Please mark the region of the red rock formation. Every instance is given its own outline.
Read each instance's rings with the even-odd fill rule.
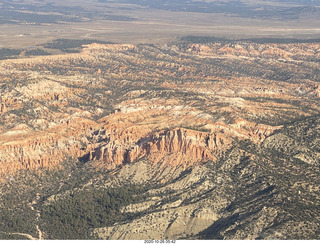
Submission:
[[[85,46],[81,53],[0,61],[1,81],[15,86],[6,86],[2,91],[0,103],[0,111],[2,122],[0,130],[0,175],[25,168],[56,167],[66,156],[81,157],[89,155],[89,159],[105,162],[108,168],[114,168],[126,162],[131,163],[144,158],[150,162],[165,165],[191,165],[215,159],[229,148],[234,138],[249,139],[259,144],[277,128],[247,121],[266,116],[280,117],[281,113],[287,110],[296,115],[308,113],[289,103],[278,103],[276,99],[292,99],[298,94],[309,94],[312,98],[319,97],[319,85],[311,78],[303,82],[283,83],[254,76],[228,77],[222,67],[203,64],[204,70],[199,70],[198,62],[174,56],[162,55],[160,49],[157,54],[160,58],[146,59],[144,55],[149,51],[144,49],[141,56],[135,45],[92,44]],[[217,43],[208,45],[192,43],[186,55],[218,56],[225,60],[253,60],[257,57],[281,64],[286,64],[283,60],[277,61],[278,58],[293,59],[300,56],[306,59],[315,56],[315,50],[320,50],[320,44],[290,44],[286,48],[280,44],[264,44],[242,43],[234,44]],[[51,70],[63,69],[66,75],[58,75]],[[109,114],[94,123],[93,117]],[[315,103],[313,109],[320,110]],[[111,113],[112,105],[116,112]],[[175,81],[176,76],[182,81]],[[133,56],[131,50],[136,50]],[[180,97],[174,97],[178,92]],[[211,69],[218,69],[217,73]],[[162,89],[148,89],[152,87]],[[140,67],[151,67],[146,69]]]
[[[120,165],[126,162],[132,163],[133,162],[144,157],[152,163],[157,163],[161,162],[162,165],[169,165],[173,166],[182,165],[192,165],[209,160],[215,160],[218,150],[224,150],[230,146],[230,140],[218,134],[210,134],[207,132],[196,131],[188,129],[179,128],[172,130],[168,130],[157,133],[145,138],[142,138],[128,148],[113,143],[97,148],[95,151],[91,152],[90,160],[101,160],[106,162],[112,166]]]
[[[69,124],[63,124],[54,126],[42,132],[35,132],[25,125],[21,125],[5,133],[0,136],[0,175],[14,172],[20,169],[36,169],[42,167],[46,167],[51,168],[57,165],[68,156],[75,157],[80,157],[87,153],[91,149],[90,146],[86,148],[83,148],[83,144],[88,142],[85,136],[90,132],[90,127],[96,125],[92,121],[80,118],[70,120]]]

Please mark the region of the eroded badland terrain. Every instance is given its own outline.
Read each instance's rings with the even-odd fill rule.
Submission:
[[[319,238],[319,152],[320,41],[286,42],[222,41],[200,42],[190,37],[175,44],[158,45],[94,44],[84,45],[80,53],[3,60],[0,64],[1,98],[0,172],[1,176],[1,238],[8,238],[31,238],[59,239],[64,238],[149,239],[206,238],[223,239],[266,239]]]
[[[8,30],[1,33],[0,66],[0,239],[275,239],[320,239],[320,114],[320,39],[297,39],[247,38],[231,39],[190,36],[149,44],[144,40],[113,43],[122,34],[127,36],[121,40],[130,40],[130,28],[137,26],[152,36],[152,32],[143,29],[158,26],[159,36],[166,32],[170,37],[174,31],[190,34],[197,31],[190,23],[205,23],[206,18],[227,11],[227,15],[238,20],[252,12],[252,19],[269,17],[268,22],[296,25],[298,32],[301,19],[318,21],[319,7],[301,7],[298,3],[288,10],[286,1],[276,4],[272,1],[264,1],[266,6],[257,9],[255,1],[247,1],[231,8],[226,1],[189,1],[185,8],[181,8],[178,1],[172,1],[169,12],[166,1],[151,1],[142,6],[142,1],[125,1],[111,1],[107,12],[103,7],[106,1],[98,1],[88,13],[84,0],[71,19],[74,6],[61,8],[56,4],[43,5],[48,1],[34,1],[33,8],[21,1],[5,1],[1,3],[0,16],[1,28]],[[104,31],[96,31],[107,23],[120,29],[113,29],[118,36],[108,39]],[[24,30],[20,37],[9,34],[16,19],[20,20],[18,30]],[[163,15],[162,10],[168,13],[166,21],[153,22],[149,20]],[[211,34],[215,27],[200,24],[198,31],[205,34],[206,26]],[[62,39],[78,36],[74,29],[87,34],[77,39]],[[249,31],[262,33],[267,30],[256,26]],[[312,26],[309,38],[319,31]],[[281,26],[274,25],[276,35],[281,30]],[[92,19],[90,30],[86,19]],[[172,23],[173,15],[180,21]],[[185,20],[186,12],[193,17]],[[30,46],[37,39],[36,46]],[[146,14],[146,9],[154,12]]]

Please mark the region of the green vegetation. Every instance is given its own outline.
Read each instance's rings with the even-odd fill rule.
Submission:
[[[50,53],[45,51],[41,48],[39,48],[35,49],[27,50],[25,53],[26,56],[37,56],[50,55]]]
[[[54,239],[96,239],[92,234],[93,228],[106,227],[116,222],[127,221],[131,219],[136,215],[121,212],[122,207],[145,200],[145,193],[151,186],[130,184],[126,185],[119,185],[114,188],[104,186],[102,182],[94,184],[86,184],[96,178],[111,178],[105,171],[98,172],[88,164],[84,164],[75,159],[69,158],[61,163],[62,168],[58,168],[50,170],[46,169],[40,169],[36,171],[22,171],[17,175],[11,178],[9,185],[1,184],[0,188],[3,194],[0,199],[1,203],[0,220],[0,238],[7,239],[25,239],[24,235],[14,235],[10,233],[20,233],[29,234],[37,239],[38,233],[36,225],[46,234],[45,238]],[[40,214],[38,219],[37,212]]]
[[[126,214],[121,213],[121,207],[143,200],[142,199],[140,194],[144,192],[144,189],[138,187],[133,186],[128,187],[105,189],[93,189],[74,191],[61,199],[44,206],[41,212],[42,220],[45,224],[43,226],[47,231],[49,239],[81,239],[94,238],[91,233],[91,229],[95,228],[108,226],[117,221],[126,220],[131,217]]]
[[[114,21],[132,21],[136,20],[136,18],[128,17],[130,16],[120,15],[103,15],[103,19]]]
[[[5,199],[1,209],[0,218],[0,227],[3,235],[10,235],[10,233],[25,233],[30,234],[36,236],[37,232],[35,226],[34,221],[36,217],[34,212],[30,208],[29,206],[24,206],[17,202],[19,200],[11,196],[7,202]],[[12,238],[19,238],[22,236],[16,235],[12,235]]]
[[[113,42],[95,40],[91,39],[82,39],[78,40],[72,39],[57,39],[49,43],[47,43],[43,45],[45,48],[54,49],[58,49],[64,52],[80,52],[82,45],[90,44],[94,43],[107,44],[109,44]]]
[[[32,49],[24,51],[24,49],[15,49],[5,48],[1,48],[0,51],[0,60],[2,60],[16,58],[24,53],[27,56],[38,56],[45,55],[49,55],[51,54],[45,51],[41,48]]]
[[[194,43],[201,43],[203,44],[208,43],[212,43],[228,41],[233,41],[223,38],[216,37],[210,36],[201,36],[187,35],[189,36],[184,36],[180,38],[183,41]]]
[[[0,51],[0,60],[8,59],[17,57],[22,51],[21,49],[13,49],[5,48],[1,48]]]

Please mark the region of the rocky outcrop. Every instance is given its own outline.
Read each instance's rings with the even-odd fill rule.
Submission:
[[[186,167],[210,160],[215,161],[217,157],[230,148],[234,137],[245,139],[249,138],[258,144],[280,127],[275,127],[252,123],[244,120],[239,120],[233,125],[229,126],[222,124],[214,124],[206,127],[211,129],[214,133],[198,131],[189,129],[179,128],[162,131],[140,139],[134,143],[132,138],[136,138],[137,134],[128,134],[125,143],[120,144],[121,138],[111,140],[110,138],[106,139],[108,143],[90,152],[89,160],[105,161],[110,169],[111,168],[127,163],[132,163],[143,158],[155,164],[160,163],[163,165],[177,166],[182,165]]]
[[[95,232],[101,239],[119,240],[124,239],[130,240],[153,239],[175,239],[189,235],[194,235],[205,229],[214,223],[218,218],[218,214],[209,207],[205,208],[198,205],[194,206],[181,207],[177,209],[172,209],[146,215],[146,216],[127,224],[116,224],[111,227],[96,229]],[[158,217],[162,215],[162,219]]]
[[[86,137],[90,132],[90,127],[95,125],[92,121],[78,118],[70,120],[68,124],[55,125],[42,132],[36,132],[31,128],[25,124],[21,124],[6,132],[0,136],[0,175],[4,175],[13,173],[21,169],[36,169],[44,167],[49,168],[56,167],[63,160],[68,157],[80,157],[87,153],[87,150],[90,150],[90,144],[87,148],[88,141]]]
[[[239,41],[232,43],[227,43],[199,44],[190,44],[188,51],[191,52],[206,56],[217,55],[230,55],[248,57],[262,58],[275,59],[302,59],[306,60],[314,58],[314,59],[318,58],[319,53],[313,50],[320,50],[320,44],[316,42],[317,43],[292,43],[288,44],[276,43],[263,43],[259,44],[243,41]]]
[[[56,100],[58,101],[68,97],[69,98],[73,95],[68,88],[56,82],[48,80],[45,80],[41,81],[36,82],[38,83],[29,84],[26,86],[21,87],[17,88],[17,92],[18,91],[25,96],[28,97],[39,100]]]
[[[135,145],[130,148],[125,150],[123,147],[116,147],[112,149],[105,150],[105,148],[100,148],[93,154],[92,159],[104,160],[108,162],[114,162],[118,165],[124,162],[133,162],[141,158],[145,157],[153,163],[157,163],[162,162],[163,164],[175,166],[183,164],[186,166],[191,163],[192,164],[207,160],[214,160],[215,158],[210,149],[214,149],[216,145],[215,140],[210,138],[210,136],[206,133],[183,129],[177,129],[175,130],[167,131],[145,138],[140,139]]]
[[[254,123],[241,119],[237,119],[234,124],[230,125],[231,127],[240,129],[241,132],[244,133],[244,138],[248,138],[258,144],[262,142],[268,137],[273,134],[276,130],[278,130],[282,128],[282,126],[271,126],[263,124],[258,124]]]
[[[182,167],[178,167],[178,172],[174,175],[170,174],[167,170],[161,169],[156,165],[150,165],[146,168],[140,166],[136,173],[138,177],[133,176],[135,170],[132,169],[136,167],[134,164],[128,164],[120,169],[116,175],[118,180],[127,182],[137,178],[145,178],[143,182],[155,182],[155,185],[161,179],[165,179],[166,185],[160,188],[149,190],[150,197],[145,201],[129,205],[120,210],[124,213],[128,213],[135,214],[140,217],[131,220],[125,223],[115,223],[114,225],[102,228],[96,228],[94,231],[100,238],[113,240],[118,239],[177,239],[196,234],[212,225],[220,216],[221,207],[227,203],[223,197],[210,199],[198,198],[199,196],[204,194],[214,187],[217,189],[215,185],[212,181],[212,177],[207,167],[200,166],[195,166],[187,170],[183,171]],[[193,203],[187,203],[186,199],[198,199]],[[175,197],[166,198],[165,196],[179,194],[179,198]],[[166,169],[172,169],[172,167],[166,167]],[[114,184],[112,181],[108,184]]]
[[[1,92],[0,109],[0,161],[3,174],[25,168],[53,167],[68,156],[103,162],[105,167],[113,168],[141,160],[156,164],[186,167],[208,161],[214,161],[228,150],[235,139],[248,139],[257,144],[261,143],[282,126],[271,126],[266,124],[281,125],[288,120],[302,116],[308,116],[320,112],[317,100],[319,96],[318,73],[311,71],[319,68],[317,62],[305,62],[303,70],[301,65],[296,65],[295,60],[313,60],[320,47],[318,43],[295,43],[286,45],[273,43],[263,44],[244,42],[232,43],[190,44],[188,51],[170,44],[164,49],[160,46],[120,44],[95,44],[85,45],[80,53],[57,55],[11,60],[0,61],[0,88]],[[184,53],[181,57],[176,56],[177,51]],[[292,79],[285,83],[280,81]],[[212,58],[209,63],[205,60]]]
[[[83,48],[82,52],[85,53],[92,53],[97,52],[102,53],[100,52],[108,50],[115,51],[120,51],[135,50],[137,47],[135,45],[131,44],[104,44],[92,43],[94,44],[84,45],[83,44]]]
[[[125,162],[131,163],[141,158],[145,157],[153,163],[157,163],[162,162],[162,164],[175,166],[183,164],[187,166],[189,164],[196,164],[195,163],[207,160],[212,160],[215,158],[211,152],[210,147],[214,148],[214,142],[211,142],[208,133],[200,132],[179,128],[179,129],[164,131],[145,138],[141,138],[137,143],[129,148],[125,148],[121,145],[117,145],[113,144],[101,147],[92,152],[90,159],[93,160],[102,160],[115,165],[120,165]]]

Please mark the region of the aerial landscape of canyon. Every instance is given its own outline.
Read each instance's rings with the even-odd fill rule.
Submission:
[[[283,240],[320,239],[320,1],[314,0],[233,0],[199,0],[195,1],[167,0],[63,0],[3,0],[0,6],[0,240],[168,240],[207,240]]]

